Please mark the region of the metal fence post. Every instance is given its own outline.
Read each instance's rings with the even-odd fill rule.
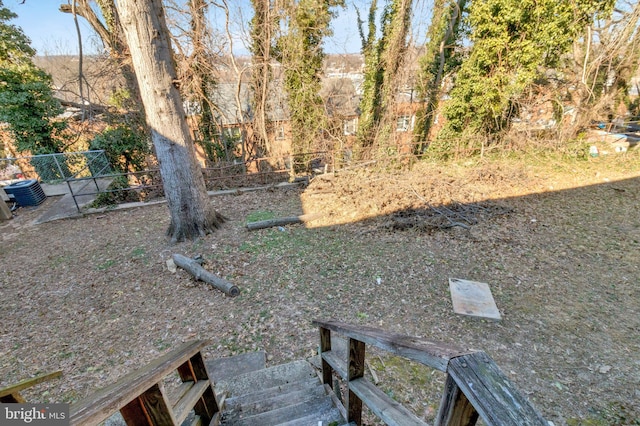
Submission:
[[[66,177],[57,158],[57,156],[60,154],[50,154],[53,156],[54,160],[59,172],[62,179],[66,179]]]

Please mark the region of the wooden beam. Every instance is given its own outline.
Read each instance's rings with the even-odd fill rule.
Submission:
[[[410,336],[386,332],[379,329],[360,325],[356,326],[336,321],[326,321],[314,320],[313,324],[336,332],[347,337],[359,340],[369,345],[377,347],[394,354],[413,360],[441,371],[446,372],[449,361],[453,358],[474,352],[462,348],[425,339],[414,338]]]
[[[449,364],[448,373],[478,413],[487,426],[548,426],[546,421],[508,379],[491,358],[484,351],[453,358]]]
[[[0,398],[5,398],[3,397],[17,394],[19,397],[19,392],[43,382],[57,378],[62,376],[62,371],[58,370],[53,372],[39,375],[32,378],[25,379],[13,385],[8,386],[0,389]]]
[[[375,414],[388,426],[427,426],[427,423],[421,420],[408,409],[398,402],[389,397],[381,390],[364,378],[349,381],[349,387],[366,405]]]
[[[348,374],[348,366],[346,360],[342,359],[333,352],[324,352],[322,355],[322,359],[328,364],[330,368],[338,374],[342,379],[347,380]]]
[[[445,387],[438,413],[435,420],[434,426],[474,426],[480,416],[450,375],[447,376]]]
[[[135,399],[120,410],[125,422],[129,426],[167,425],[174,425],[179,424],[174,416],[167,399],[158,384],[154,384]]]
[[[358,395],[351,389],[350,382],[363,377],[365,370],[365,343],[354,339],[349,339],[349,349],[348,376],[347,381],[349,389],[347,403],[348,422],[353,422],[358,426],[362,425],[362,401]]]

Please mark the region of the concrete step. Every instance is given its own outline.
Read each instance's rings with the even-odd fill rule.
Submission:
[[[260,370],[242,374],[226,380],[221,380],[216,383],[216,391],[227,391],[227,397],[234,397],[261,391],[266,389],[284,385],[295,382],[303,381],[318,377],[312,366],[306,361],[300,360],[267,368]]]
[[[277,424],[277,426],[336,426],[341,425],[356,426],[355,423],[351,423],[347,424],[337,408],[334,407],[330,410],[322,413],[316,413],[303,417]]]
[[[301,381],[293,382],[254,392],[244,395],[239,395],[235,397],[226,398],[226,407],[231,410],[246,406],[278,395],[301,392],[313,392],[319,385],[319,380],[318,377],[307,379]]]
[[[324,388],[317,380],[314,387],[295,391],[290,391],[282,393],[278,393],[279,389],[276,389],[272,394],[261,399],[250,402],[239,403],[227,404],[227,411],[224,417],[229,421],[245,418],[295,405],[314,400],[323,399],[326,395]]]
[[[205,363],[209,376],[217,387],[217,382],[222,381],[228,381],[232,378],[237,376],[266,368],[266,355],[264,351],[257,351],[237,355],[229,357],[205,361]]]
[[[317,426],[319,421],[330,418],[334,415],[333,410],[337,410],[334,406],[331,396],[328,395],[320,398],[315,398],[265,412],[245,417],[231,418],[227,420],[225,412],[221,425],[230,426],[254,426],[258,425],[263,426],[273,426],[293,421],[300,425],[300,419],[314,419],[310,424]]]

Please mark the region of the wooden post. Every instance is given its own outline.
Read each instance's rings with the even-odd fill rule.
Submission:
[[[170,408],[170,405],[159,385],[155,384],[120,410],[121,413],[127,425],[175,425],[176,421]]]
[[[176,369],[183,382],[191,381],[196,382],[209,379],[201,352],[198,352],[186,362]],[[213,385],[211,382],[207,389],[199,399],[194,408],[195,413],[203,420],[204,424],[209,424],[215,415],[220,411],[218,402],[216,396],[211,387]]]
[[[475,409],[449,374],[447,376],[445,387],[440,406],[434,425],[437,426],[466,426],[475,425],[478,419],[479,415]]]
[[[322,377],[323,383],[333,387],[332,375],[333,371],[332,367],[322,358],[322,353],[331,351],[331,331],[325,328],[320,327],[320,355],[322,363]]]
[[[365,343],[354,339],[349,338],[349,350],[348,375],[347,384],[352,380],[364,377],[365,367]],[[347,403],[348,422],[353,422],[358,426],[362,425],[362,400],[349,388]]]

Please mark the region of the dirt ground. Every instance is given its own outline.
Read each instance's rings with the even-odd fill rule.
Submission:
[[[319,342],[313,319],[336,319],[486,351],[547,419],[557,425],[640,425],[640,157],[636,154],[569,163],[547,158],[472,161],[445,165],[421,163],[408,172],[364,168],[312,180],[307,188],[263,191],[215,197],[211,200],[229,220],[219,231],[198,241],[169,245],[164,233],[169,221],[165,204],[110,212],[36,225],[32,223],[54,199],[37,208],[19,209],[14,219],[0,224],[0,293],[0,387],[37,374],[61,369],[64,377],[38,386],[24,395],[32,402],[72,402],[86,396],[188,339],[209,339],[204,356],[211,358],[264,349],[271,365],[314,355]],[[368,359],[381,388],[428,421],[434,417],[444,382],[442,374],[373,351]],[[447,282],[452,277],[489,283],[503,319],[497,323],[454,314]],[[203,256],[207,268],[241,288],[239,297],[229,298],[206,284],[194,282],[185,271],[168,272],[165,261],[174,253]],[[309,224],[247,232],[247,221],[317,212],[323,216]]]

